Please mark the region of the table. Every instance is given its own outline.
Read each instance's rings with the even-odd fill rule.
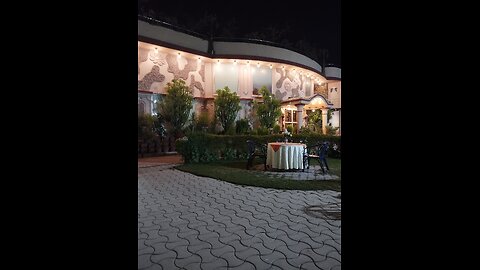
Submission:
[[[268,143],[267,150],[267,158],[266,163],[270,168],[279,169],[304,169],[303,164],[303,153],[306,146],[305,144],[295,143],[287,143],[278,142],[274,143]]]

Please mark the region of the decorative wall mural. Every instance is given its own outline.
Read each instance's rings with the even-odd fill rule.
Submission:
[[[162,82],[165,80],[165,76],[160,73],[160,69],[159,66],[155,65],[156,66],[153,66],[151,71],[144,76],[142,80],[138,81],[138,90],[140,90],[149,91],[151,86],[155,82]]]
[[[195,80],[194,75],[191,75],[190,78],[190,86],[189,84],[190,93],[194,94],[194,88],[200,89],[199,90],[200,92],[202,97],[205,97],[205,92],[201,83],[201,82]]]
[[[279,68],[276,68],[275,71],[281,76],[279,80],[276,82],[276,86],[277,88],[281,88],[284,81],[284,80],[288,78],[290,81],[294,81],[295,77],[293,73],[289,71],[285,71]]]
[[[275,82],[276,89],[275,93],[281,93],[282,100],[285,100],[289,98],[298,97],[306,97],[305,89],[304,78],[296,72],[292,71],[286,71],[278,68],[274,71],[281,77]],[[278,98],[281,96],[275,94]],[[277,78],[277,76],[274,77]]]
[[[328,91],[327,86],[326,84],[320,85],[318,84],[314,84],[314,94],[318,94],[322,95],[325,99],[328,98]]]
[[[187,63],[183,69],[181,70],[179,69],[179,65],[176,56],[170,54],[166,56],[166,60],[168,64],[168,72],[173,74],[174,75],[174,79],[178,79],[180,78],[187,81],[189,72],[193,72],[197,70],[197,65],[196,60],[188,59],[189,58],[186,59]]]
[[[279,90],[278,88],[275,92],[275,97],[278,99],[283,100],[288,99],[287,94],[287,92],[283,92],[279,91]]]
[[[205,82],[205,64],[201,63],[200,66],[200,68],[199,73],[202,79],[202,82]]]
[[[307,96],[307,97],[312,95],[311,92],[311,86],[308,80],[305,82],[305,90],[306,88],[305,92],[305,96]]]
[[[147,61],[148,57],[148,49],[143,48],[139,48],[139,60],[138,58],[139,63],[141,63]]]
[[[161,66],[163,66],[165,63],[164,57],[157,51],[156,53],[155,50],[151,50],[149,53],[149,57],[150,61],[151,61],[155,64]]]
[[[148,60],[148,50],[144,48],[139,48],[138,63],[138,74],[140,74],[140,63],[144,62]]]

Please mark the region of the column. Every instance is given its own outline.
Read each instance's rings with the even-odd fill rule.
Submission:
[[[298,104],[300,105],[296,105],[297,109],[297,132],[299,131],[302,126],[303,128],[303,113],[304,105],[302,104]]]
[[[323,134],[326,134],[326,126],[328,125],[327,120],[327,116],[328,108],[323,108],[322,110],[321,108],[322,114],[322,130]]]

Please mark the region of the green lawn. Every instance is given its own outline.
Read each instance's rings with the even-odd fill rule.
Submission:
[[[300,181],[281,178],[273,178],[266,175],[262,171],[250,170],[245,170],[246,161],[222,161],[220,162],[189,164],[185,164],[177,166],[177,169],[197,175],[209,177],[240,185],[253,186],[269,188],[293,190],[328,190],[341,191],[341,180],[311,181]],[[341,166],[341,159],[327,159],[331,174],[334,174],[340,176]],[[260,159],[255,159],[254,165],[261,163]]]

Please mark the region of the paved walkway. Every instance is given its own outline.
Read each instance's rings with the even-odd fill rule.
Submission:
[[[331,191],[287,191],[250,187],[244,187],[209,178],[195,176],[172,168],[173,164],[157,162],[148,163],[139,161],[138,184],[138,269],[341,269],[341,224],[339,212],[341,208],[340,193]],[[305,207],[313,211],[307,213]]]

